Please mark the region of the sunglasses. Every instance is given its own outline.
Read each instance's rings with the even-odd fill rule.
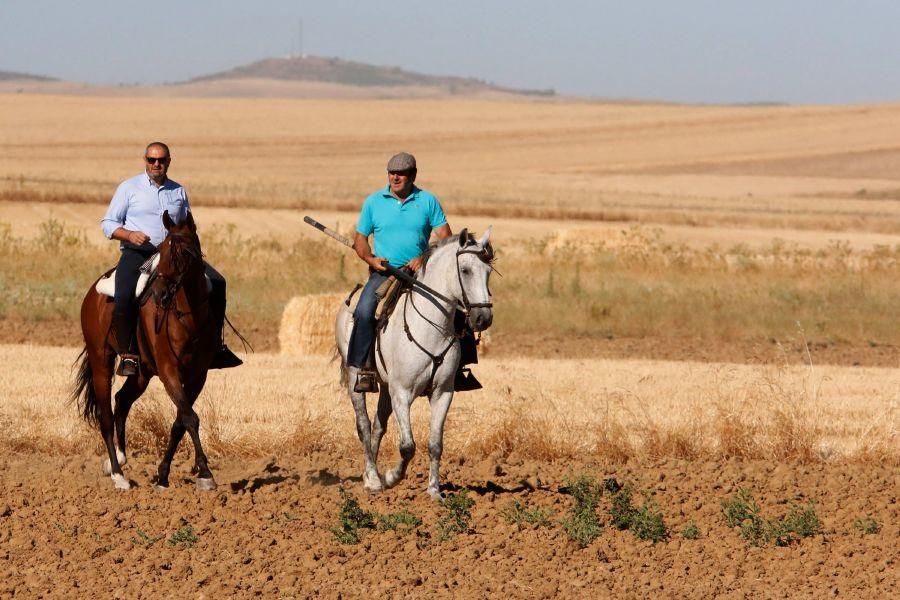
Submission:
[[[153,157],[145,156],[145,159],[148,164],[154,164],[158,163],[161,164],[165,164],[169,162],[170,157],[166,156],[167,157]]]

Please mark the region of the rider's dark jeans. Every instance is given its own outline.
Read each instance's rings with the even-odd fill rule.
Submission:
[[[148,242],[142,246],[136,246],[126,242],[123,246],[115,274],[115,289],[113,317],[113,324],[119,353],[133,353],[133,339],[138,309],[135,294],[135,289],[140,273],[140,268],[143,263],[154,254],[156,250],[154,246]]]
[[[362,290],[354,314],[354,323],[350,338],[348,352],[348,365],[354,367],[361,367],[365,366],[373,345],[375,336],[375,311],[377,307],[378,299],[375,293],[380,286],[390,275],[372,270],[368,281]]]
[[[218,329],[220,332],[224,324],[224,319],[226,311],[226,281],[223,276],[210,265],[204,262],[205,268],[205,273],[210,280],[211,284],[210,299],[210,308]]]

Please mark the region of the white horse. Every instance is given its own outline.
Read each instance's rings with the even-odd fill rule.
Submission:
[[[492,269],[493,251],[489,242],[490,227],[478,242],[464,228],[459,235],[445,238],[432,246],[422,267],[416,275],[418,280],[445,298],[443,299],[417,287],[404,292],[376,343],[376,365],[381,383],[376,418],[370,422],[364,394],[353,391],[358,369],[346,366],[348,345],[353,323],[353,314],[343,303],[336,320],[336,340],[356,417],[357,432],[365,454],[364,488],[372,493],[393,486],[405,477],[407,467],[415,452],[409,410],[416,396],[429,396],[431,408],[429,448],[430,470],[427,492],[434,498],[440,498],[439,466],[443,447],[443,431],[445,419],[453,398],[453,384],[460,357],[459,333],[454,330],[454,315],[458,306],[465,312],[468,324],[474,331],[483,331],[492,324],[492,309],[488,281]],[[377,468],[377,455],[392,411],[396,416],[400,438],[399,447],[401,458],[398,464],[381,476]]]

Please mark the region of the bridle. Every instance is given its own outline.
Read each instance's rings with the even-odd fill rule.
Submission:
[[[187,244],[175,245],[175,239],[180,238],[188,242],[192,241],[188,234],[170,233],[167,239],[163,243],[169,242],[170,260],[177,275],[163,273],[157,269],[156,278],[166,283],[162,290],[153,289],[152,294],[157,306],[166,310],[170,309],[178,291],[182,287],[184,278],[188,271],[188,261],[192,259],[202,263],[202,254],[198,248]]]
[[[474,254],[483,262],[489,265],[493,262],[494,256],[493,249],[489,242],[486,242],[484,246],[479,249],[477,242],[464,230],[461,235],[467,235],[467,240],[465,246],[461,247],[456,253],[456,261],[457,273],[463,304],[463,310],[467,318],[472,308],[492,308],[492,302],[470,303],[462,279],[459,261],[460,256],[464,254]],[[488,293],[490,298],[490,292],[488,288]]]
[[[187,327],[182,319],[193,311],[181,312],[174,303],[178,292],[183,286],[185,276],[191,271],[191,261],[196,262],[202,268],[202,253],[198,245],[193,243],[191,234],[170,232],[168,237],[163,243],[169,242],[170,260],[174,268],[175,276],[158,271],[155,277],[166,284],[162,289],[152,288],[152,295],[156,305],[155,330],[158,335],[164,327],[168,327],[169,316],[174,313],[175,318],[183,327]],[[200,333],[205,331],[214,321],[208,314],[206,320],[193,336],[190,342],[190,347],[196,346],[201,338]],[[179,364],[182,357],[174,347],[171,335],[167,336],[169,348]],[[208,295],[202,303],[209,303]]]
[[[403,305],[403,330],[409,341],[430,358],[432,362],[432,368],[426,390],[428,394],[433,386],[434,378],[446,355],[456,342],[463,336],[461,332],[452,331],[448,337],[448,344],[440,353],[433,354],[415,339],[409,327],[407,316],[407,308],[411,305],[417,314],[434,328],[446,332],[440,326],[429,319],[415,306],[413,293],[416,289],[410,286],[406,291],[407,297]],[[458,249],[455,256],[457,276],[459,282],[462,299],[462,310],[467,320],[471,310],[477,308],[492,308],[492,301],[474,303],[469,302],[462,280],[461,268],[459,262],[461,254],[474,254],[483,262],[491,266],[494,258],[493,248],[488,241],[480,248],[472,236],[464,229],[460,234],[460,239],[466,239],[465,244]],[[381,353],[380,338],[376,342],[376,348],[383,367],[386,372],[386,364]],[[433,295],[446,300],[442,295],[421,285]],[[445,316],[452,318],[449,312],[440,307]],[[490,292],[488,288],[488,294],[490,299]]]

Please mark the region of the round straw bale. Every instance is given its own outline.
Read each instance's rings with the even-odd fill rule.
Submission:
[[[279,342],[281,353],[288,355],[329,355],[335,350],[334,326],[336,317],[341,304],[346,298],[346,293],[339,294],[318,294],[293,297],[284,308],[279,333]]]

